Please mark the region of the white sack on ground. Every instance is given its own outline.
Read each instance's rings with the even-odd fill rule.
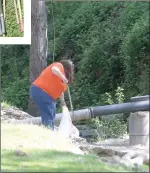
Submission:
[[[65,137],[67,138],[72,137],[79,137],[79,131],[72,123],[71,116],[70,118],[70,113],[67,107],[66,106],[63,110],[62,115],[63,113],[58,130],[58,134],[59,133]]]

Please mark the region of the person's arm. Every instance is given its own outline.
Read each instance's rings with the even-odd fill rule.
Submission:
[[[61,93],[63,94],[59,97],[60,99],[60,104],[63,109],[64,105],[66,108],[66,105],[64,97],[64,93]]]
[[[62,79],[65,84],[69,83],[68,82],[68,80],[66,78],[57,67],[53,66],[51,69],[53,74],[54,74],[60,78],[61,78],[61,81]]]

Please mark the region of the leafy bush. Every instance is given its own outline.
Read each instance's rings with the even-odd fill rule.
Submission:
[[[75,64],[75,78],[74,83],[70,88],[74,109],[81,109],[92,106],[116,103],[121,103],[123,99],[126,101],[131,97],[138,95],[145,95],[149,94],[149,74],[148,37],[149,33],[148,20],[148,2],[52,2],[47,1],[48,23],[49,54],[52,54],[54,43],[55,45],[55,54],[56,55],[55,61],[59,61],[64,56],[70,59],[72,59]],[[7,89],[7,93],[13,83],[17,85],[16,78],[21,79],[29,77],[29,74],[22,74],[23,69],[29,68],[29,47],[20,45],[16,46],[8,45],[10,46],[2,46],[2,91]],[[10,26],[10,34],[15,31],[13,22]],[[118,86],[122,87],[124,96],[121,93],[121,88],[116,93],[115,91]],[[15,92],[11,92],[12,97],[16,95],[18,91],[14,88]],[[53,40],[54,38],[53,30],[55,26],[55,44]],[[65,97],[68,105],[70,104],[66,93]],[[8,95],[5,91],[5,99],[11,98],[6,96]],[[53,22],[52,9],[54,13],[54,24]],[[15,15],[8,17],[10,21]],[[28,95],[28,91],[25,89],[25,95]],[[58,112],[61,111],[58,105]],[[52,57],[49,62],[52,63]],[[27,97],[25,102],[27,103],[28,99]],[[11,5],[12,0],[10,2]]]
[[[113,118],[112,120],[110,114],[108,119],[102,118],[102,120],[99,120],[97,117],[94,121],[94,123],[96,127],[96,131],[98,136],[98,139],[115,138],[119,138],[123,137],[123,135],[127,133],[127,126],[124,121],[119,118]],[[120,116],[122,116],[121,114]]]
[[[47,22],[51,28],[55,27],[56,34],[54,44],[53,37],[53,29],[49,30],[48,35],[50,39],[50,45],[55,44],[56,49],[55,53],[57,56],[55,60],[58,61],[64,56],[73,60],[75,64],[75,78],[74,85],[70,87],[74,106],[75,109],[85,108],[91,106],[108,104],[109,100],[105,99],[107,93],[111,94],[113,102],[116,102],[114,92],[118,86],[122,86],[124,88],[125,100],[127,100],[131,97],[138,95],[147,94],[149,93],[149,84],[147,80],[149,72],[148,63],[148,36],[149,32],[148,25],[148,2],[71,2],[64,3],[62,2],[54,2],[53,5],[47,1],[48,15],[51,19],[52,15],[51,10],[53,7],[55,24],[51,20]],[[48,49],[52,52],[52,46]],[[62,10],[64,9],[70,9],[68,10]]]
[[[14,1],[12,0],[7,0],[6,5],[6,15],[5,19],[6,23],[6,27],[7,37],[21,37],[23,36],[23,32],[20,31],[20,26],[21,25],[17,24],[16,19],[15,9],[14,5]]]
[[[96,131],[98,136],[98,139],[113,138],[123,137],[123,135],[127,133],[127,124],[123,119],[123,114],[114,114],[116,115],[111,115],[103,116],[100,118],[95,118],[93,121],[94,126],[96,127]],[[124,100],[124,96],[123,91],[124,89],[120,87],[118,87],[115,92],[115,103],[122,103]],[[110,93],[105,93],[105,100],[104,102],[108,104],[114,104],[114,102]]]
[[[29,50],[29,46],[15,45],[4,45],[6,46],[2,46],[1,61],[1,72],[2,70],[1,76],[2,96],[2,100],[7,102],[19,108],[22,108],[25,112],[27,109],[28,105],[29,85],[30,87],[29,78],[29,60],[28,56]]]
[[[28,106],[29,92],[29,80],[28,78],[20,79],[21,78],[16,78],[16,80],[10,85],[3,89],[3,94],[4,100],[7,100],[7,102],[19,108],[22,108],[23,110],[27,110]]]

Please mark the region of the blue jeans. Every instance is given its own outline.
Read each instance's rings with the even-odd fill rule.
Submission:
[[[54,124],[53,122],[55,118],[56,114],[56,104],[55,100],[51,97],[44,91],[40,88],[32,84],[30,88],[30,95],[32,98],[34,102],[37,106],[39,110],[42,121],[42,124],[46,126],[46,127],[50,127],[53,131],[54,129]]]

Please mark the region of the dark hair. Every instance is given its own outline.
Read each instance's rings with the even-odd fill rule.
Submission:
[[[74,67],[74,65],[72,61],[70,60],[62,60],[59,62],[63,65],[66,77],[68,79],[68,83],[72,83],[73,81]]]

